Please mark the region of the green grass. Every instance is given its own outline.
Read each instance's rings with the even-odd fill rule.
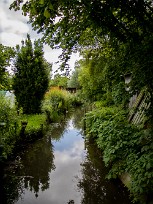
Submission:
[[[18,125],[21,125],[21,122],[27,122],[26,132],[28,131],[32,131],[30,130],[34,131],[34,130],[38,131],[41,127],[42,123],[44,127],[45,125],[46,127],[46,115],[44,114],[38,114],[34,115],[23,115],[19,116],[19,120],[18,120],[20,124]]]

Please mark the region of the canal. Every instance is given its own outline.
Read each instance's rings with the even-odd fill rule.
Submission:
[[[3,195],[3,203],[12,204],[80,204],[130,204],[129,196],[127,191],[119,181],[113,180],[112,181],[105,179],[108,170],[104,166],[101,155],[95,146],[96,145],[85,142],[83,132],[81,128],[81,123],[80,123],[83,111],[82,110],[78,110],[68,117],[60,124],[52,124],[49,130],[45,136],[24,150],[18,155],[14,161],[9,162],[4,170],[3,184],[4,186]]]

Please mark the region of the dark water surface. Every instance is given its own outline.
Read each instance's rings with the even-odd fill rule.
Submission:
[[[81,204],[129,204],[131,203],[128,198],[128,193],[118,181],[110,181],[105,178],[107,171],[103,164],[101,156],[96,147],[92,144],[86,144],[86,151],[85,148],[85,143],[83,137],[84,137],[80,125],[82,111],[77,110],[71,117],[66,119],[63,123],[54,125],[44,137],[28,147],[28,149],[21,154],[17,156],[17,158],[6,167],[4,173],[4,185],[3,202],[9,204],[64,204],[70,203]]]

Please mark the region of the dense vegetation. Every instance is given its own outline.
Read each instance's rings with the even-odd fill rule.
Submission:
[[[145,203],[149,201],[149,197],[152,195],[153,185],[152,181],[153,176],[152,169],[153,168],[152,161],[153,152],[152,151],[153,144],[152,137],[152,129],[145,130],[141,127],[137,127],[131,124],[127,120],[127,113],[118,109],[113,107],[109,108],[104,108],[96,110],[87,114],[86,116],[87,138],[94,138],[98,146],[103,152],[103,160],[105,164],[110,170],[106,178],[114,178],[121,177],[125,172],[130,174],[131,182],[127,183],[127,185],[130,190],[131,195],[134,201],[138,201],[141,203]]]
[[[151,95],[151,101],[153,91],[152,82],[153,76],[152,71],[152,47],[153,37],[152,33],[153,21],[153,9],[151,0],[143,0],[139,1],[135,0],[127,0],[126,2],[122,0],[116,1],[109,0],[103,1],[99,0],[95,1],[91,0],[87,1],[83,0],[80,1],[76,0],[71,1],[65,0],[49,1],[45,0],[35,1],[26,1],[22,4],[23,0],[15,0],[11,7],[17,10],[22,8],[24,15],[29,15],[33,28],[43,34],[43,40],[53,48],[61,47],[64,53],[60,56],[65,64],[65,69],[67,69],[67,62],[70,57],[70,53],[77,50],[81,51],[87,49],[91,51],[98,51],[94,56],[97,62],[96,56],[100,57],[101,50],[107,58],[108,54],[110,58],[103,60],[109,60],[109,76],[114,78],[114,75],[119,77],[128,72],[132,73],[133,77],[132,76],[131,90],[135,92],[140,90],[143,86],[147,86]]]
[[[151,0],[129,0],[125,1],[121,0],[117,1],[108,0],[104,1],[84,0],[72,0],[74,1],[64,0],[51,1],[43,0],[35,0],[31,1],[15,0],[11,7],[17,10],[21,8],[24,15],[29,15],[30,21],[34,29],[43,34],[42,40],[53,48],[62,48],[63,52],[60,58],[63,62],[61,68],[66,70],[68,74],[68,62],[70,55],[73,51],[80,51],[82,58],[77,64],[70,80],[65,77],[56,75],[55,80],[49,83],[53,86],[61,86],[66,87],[67,83],[73,87],[80,89],[77,95],[85,102],[90,102],[94,110],[86,114],[86,133],[89,138],[94,138],[98,146],[103,153],[103,157],[105,164],[111,169],[107,177],[114,178],[125,172],[129,173],[131,177],[131,182],[128,186],[133,197],[133,200],[145,203],[149,202],[151,193],[153,190],[153,163],[152,159],[153,139],[152,134],[153,122],[153,63],[152,59],[153,55],[153,51],[152,47],[153,43],[153,5]],[[66,112],[70,99],[59,90],[52,90],[47,92],[43,104],[43,111],[47,116],[47,120],[50,121],[57,117],[57,112]],[[148,97],[146,101],[148,109],[143,107],[139,111],[143,111],[144,117],[143,121],[139,124],[134,125],[128,121],[129,115],[129,98],[135,94],[139,95],[144,88]],[[0,81],[4,81],[6,62],[9,63],[9,57],[12,51],[2,46],[0,54],[3,60],[0,69],[1,76]],[[127,74],[131,76],[131,81],[125,85],[125,78]],[[137,108],[133,108],[133,114],[138,112]],[[4,56],[3,51],[5,50],[9,55]],[[23,111],[29,113],[34,110],[33,108],[29,111]],[[26,50],[24,46],[20,50]],[[39,49],[40,55],[42,54],[41,49]],[[36,69],[36,75],[39,69]],[[38,105],[40,111],[40,102]],[[53,110],[57,110],[56,114]]]
[[[21,47],[18,46],[14,49],[7,47],[1,46],[1,66],[0,73],[1,79],[0,83],[1,87],[0,98],[0,161],[10,158],[18,151],[25,147],[27,143],[32,142],[40,137],[42,137],[48,128],[49,124],[52,122],[57,122],[62,120],[65,116],[68,111],[76,104],[77,100],[76,96],[69,93],[64,90],[60,90],[58,86],[66,87],[66,85],[68,78],[60,76],[56,77],[52,80],[50,79],[52,66],[44,59],[43,54],[43,45],[39,40],[35,41],[33,46],[29,35],[27,35],[27,40],[23,41]],[[13,74],[10,76],[6,69],[9,64],[13,59]],[[56,85],[56,88],[49,87],[49,80],[51,85]],[[9,89],[11,92],[7,93]]]
[[[7,71],[7,68],[10,64],[12,58],[14,57],[15,53],[14,49],[10,47],[5,46],[1,44],[0,45],[0,90],[8,89],[9,91],[11,88],[11,82],[10,84],[11,79]]]

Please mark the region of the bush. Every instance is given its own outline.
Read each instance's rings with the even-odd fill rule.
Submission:
[[[64,90],[60,90],[57,86],[57,88],[52,88],[46,93],[45,98],[42,105],[42,111],[48,114],[46,115],[51,119],[49,120],[53,121],[57,120],[59,114],[60,115],[65,114],[68,109],[70,108],[71,102],[71,98],[70,96],[71,94]]]
[[[17,139],[17,132],[19,131],[17,123],[17,116],[15,108],[10,107],[12,106],[12,105],[9,100],[2,96],[0,96],[0,140],[1,150],[1,154],[3,158],[7,158],[7,156],[11,154],[15,145],[15,143]]]
[[[109,167],[110,171],[107,177],[110,178],[115,178],[121,175],[122,173],[127,172],[131,175],[131,182],[129,186],[130,191],[133,197],[134,197],[133,201],[138,201],[141,203],[146,203],[146,197],[152,194],[153,188],[153,152],[152,154],[153,147],[152,130],[145,130],[139,127],[134,126],[127,121],[127,115],[125,111],[119,111],[112,108],[104,108],[101,110],[96,110],[91,112],[86,115],[87,136],[95,138],[96,142],[98,146],[103,152],[103,158],[105,165]]]
[[[46,128],[46,115],[44,114],[30,115],[22,115],[22,114],[18,116],[15,107],[12,107],[12,105],[9,100],[4,97],[0,96],[0,155],[1,160],[6,159],[9,157],[25,143],[30,142],[34,140],[43,135],[43,133]],[[27,123],[26,129],[25,127],[24,129],[22,123],[23,123]]]

